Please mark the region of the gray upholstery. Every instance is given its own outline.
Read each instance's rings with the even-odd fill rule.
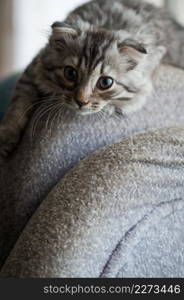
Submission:
[[[89,119],[87,127],[82,119],[69,119],[55,127],[55,134],[42,131],[37,136],[37,144],[33,141],[29,149],[28,145],[30,137],[28,128],[20,145],[5,168],[1,172],[1,206],[4,210],[2,214],[1,241],[2,262],[7,255],[19,235],[19,239],[7,260],[1,272],[1,276],[32,277],[128,277],[132,276],[143,277],[175,276],[182,277],[184,273],[183,249],[184,245],[184,235],[182,229],[184,224],[183,213],[183,204],[184,129],[183,99],[184,91],[184,72],[170,67],[162,67],[156,77],[156,92],[142,111],[121,119],[114,117],[98,120]],[[176,127],[159,129],[140,134],[134,134],[153,128],[165,127]],[[106,147],[93,154],[88,155],[103,146],[119,140],[119,142]],[[21,232],[26,223],[41,201],[40,205],[22,233]],[[80,159],[89,156],[74,167],[72,171],[68,171]],[[61,179],[66,172],[65,178]]]
[[[184,163],[184,129],[166,129],[135,136],[105,148],[82,161],[78,166],[68,173],[65,177],[51,192],[34,215],[24,231],[6,263],[2,272],[5,276],[58,277],[104,277],[129,276],[147,277],[184,276],[184,261],[183,257],[184,237],[183,227],[184,223],[184,202],[183,195],[184,189],[183,185],[184,175],[183,171]]]

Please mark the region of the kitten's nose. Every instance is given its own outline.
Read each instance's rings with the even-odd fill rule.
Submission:
[[[81,100],[76,100],[76,102],[79,106],[80,108],[85,105],[89,103],[90,102],[79,101]]]

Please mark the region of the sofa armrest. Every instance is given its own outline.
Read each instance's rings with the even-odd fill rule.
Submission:
[[[167,128],[136,135],[106,147],[91,155],[82,161],[73,169],[67,173],[63,179],[52,190],[33,216],[22,233],[1,271],[1,276],[16,277],[135,277],[180,277],[184,276],[184,262],[181,252],[184,246],[184,234],[183,230],[184,222],[183,214],[184,208],[184,129],[174,128]]]

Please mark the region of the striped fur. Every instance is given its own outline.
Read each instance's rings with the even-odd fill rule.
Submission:
[[[0,158],[6,157],[18,142],[21,134],[35,108],[40,109],[40,115],[52,109],[61,109],[64,105],[76,112],[83,114],[88,114],[101,111],[105,107],[110,107],[123,113],[133,112],[141,108],[152,89],[152,74],[163,59],[173,64],[184,66],[183,54],[184,56],[184,31],[166,12],[137,0],[95,0],[78,8],[68,16],[64,23],[57,22],[52,25],[52,33],[48,43],[26,69],[18,81],[14,93],[10,107],[0,126]],[[98,84],[100,76],[110,76],[113,80],[113,86],[107,90],[100,89]],[[77,73],[77,80],[73,82],[66,79],[65,72],[65,66],[73,67]]]

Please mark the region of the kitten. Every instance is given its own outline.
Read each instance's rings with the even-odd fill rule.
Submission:
[[[64,22],[55,22],[52,26],[52,33],[48,43],[26,69],[18,81],[14,93],[11,104],[0,126],[0,158],[5,158],[18,142],[22,132],[35,109],[36,105],[50,105],[54,103],[63,105],[82,115],[100,112],[104,107],[120,111],[124,114],[136,111],[142,107],[152,90],[152,75],[158,65],[164,60],[176,65],[181,65],[181,50],[184,45],[183,36],[183,28],[179,25],[164,11],[149,4],[136,0],[95,0],[78,8],[71,13]]]

